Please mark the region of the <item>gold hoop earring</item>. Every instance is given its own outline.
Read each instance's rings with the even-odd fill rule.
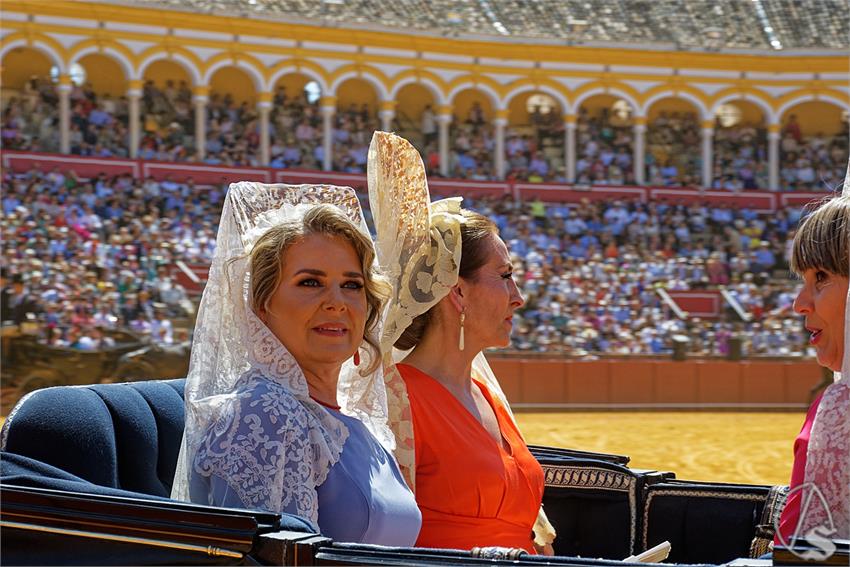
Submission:
[[[464,330],[465,316],[465,307],[460,314],[460,324],[459,341],[458,346],[460,351],[464,351],[465,347],[465,334]]]

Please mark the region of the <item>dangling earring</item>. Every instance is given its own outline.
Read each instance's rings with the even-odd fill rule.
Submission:
[[[355,353],[353,358],[353,362],[355,366],[359,366],[359,365],[361,361],[359,350],[359,348]]]
[[[465,307],[460,314],[460,324],[459,341],[458,346],[460,351],[464,351],[465,347],[465,335],[464,331],[465,313]]]

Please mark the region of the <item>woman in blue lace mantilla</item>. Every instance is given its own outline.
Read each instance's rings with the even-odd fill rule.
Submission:
[[[374,251],[352,189],[326,186],[292,186],[243,183],[232,186],[223,210],[216,251],[199,313],[187,387],[187,425],[172,496],[203,504],[294,513],[315,521],[323,534],[340,541],[406,546],[415,543],[421,521],[420,513],[391,453],[393,440],[386,424],[386,402],[377,343],[379,316],[386,295],[384,283],[373,269]]]

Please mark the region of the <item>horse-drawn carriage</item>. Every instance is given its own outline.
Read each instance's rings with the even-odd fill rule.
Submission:
[[[556,558],[522,555],[510,550],[487,548],[470,551],[388,547],[335,542],[320,535],[308,521],[293,516],[192,505],[168,500],[183,430],[183,379],[51,388],[30,393],[13,410],[2,428],[2,511],[0,540],[3,564],[251,564],[318,565],[361,564],[404,565],[609,565],[668,540],[673,545],[667,564],[770,564],[756,558],[764,554],[773,536],[773,524],[784,503],[784,487],[695,482],[676,479],[672,472],[629,469],[627,457],[545,447],[531,447],[545,472],[544,508],[559,534],[555,544]],[[848,565],[847,543],[836,542],[837,549],[826,562]],[[804,560],[784,549],[774,552],[774,563],[799,564]]]
[[[187,374],[190,345],[186,344],[164,346],[153,342],[148,337],[126,329],[104,329],[99,331],[104,339],[104,346],[87,350],[45,344],[39,336],[37,328],[20,330],[17,326],[3,326],[2,366],[2,409],[5,414],[19,398],[27,393],[41,388],[64,385],[73,385],[115,380],[119,377],[124,380],[135,380],[149,378],[176,378]]]

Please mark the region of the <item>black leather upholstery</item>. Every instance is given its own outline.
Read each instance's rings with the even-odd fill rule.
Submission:
[[[169,496],[182,437],[184,418],[183,391],[185,379],[51,388],[36,391],[23,398],[11,412],[3,427],[0,449],[42,462],[99,486],[165,497]]]
[[[663,541],[669,541],[672,547],[668,561],[679,563],[705,562],[724,563],[740,557],[748,556],[771,487],[765,486],[693,482],[672,480],[648,487],[643,506],[644,523],[642,541],[644,547],[651,547]]]
[[[550,457],[538,457],[545,474],[544,510],[559,534],[554,544],[555,554],[621,560],[639,551],[639,536],[642,518],[640,512],[643,491],[647,485],[664,479],[665,473],[633,470],[619,464],[595,459]]]

